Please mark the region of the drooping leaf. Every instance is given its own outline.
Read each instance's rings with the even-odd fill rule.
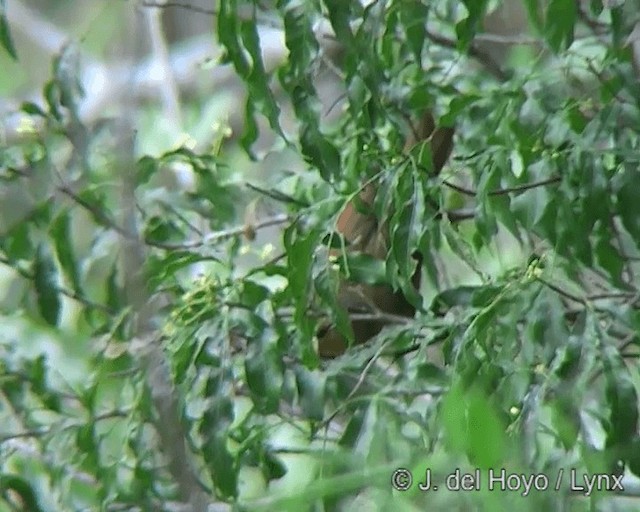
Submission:
[[[205,413],[200,426],[200,432],[204,439],[202,453],[213,482],[219,494],[227,499],[236,497],[238,492],[238,460],[231,452],[229,448],[229,427],[234,417],[233,404],[230,397],[217,396],[212,405]]]
[[[469,47],[474,37],[481,27],[488,5],[488,0],[462,0],[468,12],[467,17],[460,21],[456,26],[456,33],[458,41],[458,45],[460,49],[466,51]]]
[[[577,3],[573,0],[550,0],[546,10],[544,31],[544,35],[551,48],[556,52],[568,47],[573,43],[575,26],[577,13]]]
[[[252,393],[253,400],[257,408],[264,414],[274,413],[278,408],[283,382],[283,367],[279,352],[275,344],[268,341],[267,336],[268,331],[265,331],[259,340],[255,340],[254,345],[245,358],[245,369],[248,386]]]
[[[320,421],[324,416],[326,376],[318,370],[311,371],[301,366],[296,368],[296,379],[301,406],[305,415],[310,419]]]
[[[6,0],[0,0],[0,44],[11,57],[14,61],[18,60],[17,52],[13,42],[6,14]]]
[[[70,281],[75,292],[82,293],[82,289],[77,266],[78,261],[74,249],[74,245],[71,236],[69,211],[63,211],[53,221],[50,228],[50,233],[53,240],[57,258],[65,275]]]
[[[417,1],[412,1],[406,3],[400,11],[401,21],[405,28],[407,36],[407,41],[414,55],[417,63],[422,61],[422,51],[425,43],[426,35],[426,25],[429,12],[429,6]]]
[[[32,484],[26,479],[20,476],[10,473],[0,473],[0,489],[5,493],[10,490],[11,491],[19,496],[24,510],[31,512],[42,512],[43,509],[41,508],[37,498],[37,495],[33,488]]]
[[[46,245],[41,243],[38,247],[36,251],[33,263],[33,277],[38,307],[40,313],[46,322],[55,327],[58,323],[61,307],[61,302],[59,285],[58,268],[49,249]]]

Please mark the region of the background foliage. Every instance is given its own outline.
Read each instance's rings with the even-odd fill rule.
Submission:
[[[219,104],[205,102],[197,89],[182,93],[181,134],[171,130],[170,108],[128,90],[117,105],[91,117],[83,108],[95,92],[83,79],[82,42],[59,49],[40,95],[15,107],[20,129],[6,131],[0,154],[0,239],[2,332],[0,336],[0,510],[171,510],[186,509],[293,510],[505,510],[511,507],[535,510],[636,510],[639,489],[638,385],[640,218],[638,155],[640,5],[635,2],[553,0],[498,3],[487,1],[279,1],[274,4],[221,0],[216,7],[181,7],[210,20],[222,51],[214,73],[233,72],[242,82],[242,129],[229,141],[230,131],[202,129]],[[328,316],[344,329],[348,318],[334,300],[340,271],[327,256],[327,247],[341,247],[334,220],[344,206],[373,178],[381,182],[375,212],[390,225],[391,247],[383,269],[366,261],[347,260],[361,279],[382,279],[410,291],[410,254],[417,250],[426,255],[417,317],[393,322],[372,342],[331,361],[319,361],[313,339],[318,323]],[[431,109],[441,125],[457,128],[453,156],[440,176],[433,176],[426,142],[402,154],[407,121]],[[417,485],[428,468],[440,488],[449,473],[481,471],[481,492],[422,492]],[[488,470],[547,477],[549,490],[524,494],[524,486],[498,492],[488,490]],[[26,60],[13,36],[10,1],[0,1],[0,46],[19,65]],[[623,492],[586,492],[583,475],[625,475]],[[510,7],[523,15],[510,32],[490,32],[497,15]],[[283,37],[286,58],[271,60],[267,27]],[[277,167],[272,177],[260,178],[242,170],[271,160]],[[393,489],[409,482],[394,469],[410,470],[414,480],[407,490]],[[147,4],[149,17],[170,12]],[[234,149],[236,141],[254,163],[242,159]]]

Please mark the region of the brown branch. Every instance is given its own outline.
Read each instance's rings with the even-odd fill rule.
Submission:
[[[102,311],[110,315],[114,315],[117,312],[105,305],[95,302],[76,291],[70,290],[64,287],[55,285],[53,288],[57,293],[64,295],[83,304],[88,307]],[[34,275],[27,270],[16,265],[10,260],[4,256],[0,256],[0,264],[3,264],[11,268],[21,276],[26,279],[32,281],[34,280]]]
[[[549,282],[542,278],[536,277],[537,280],[562,296],[570,300],[581,304],[586,307],[589,302],[604,300],[618,299],[628,301],[630,300],[635,301],[638,297],[638,293],[624,292],[617,292],[593,294],[583,297],[573,294]]]
[[[239,236],[244,235],[249,228],[255,231],[268,227],[283,224],[291,220],[289,216],[285,214],[279,214],[265,219],[249,226],[245,224],[224,230],[214,232],[204,236],[201,240],[175,244],[169,243],[155,244],[155,246],[168,250],[193,249],[206,245],[214,244],[232,238]]]
[[[188,2],[172,1],[161,1],[143,0],[142,5],[144,7],[171,8],[178,8],[195,13],[204,14],[212,16],[216,15],[218,13],[214,10],[190,4]]]
[[[529,37],[521,35],[505,35],[486,32],[488,33],[479,33],[474,36],[474,40],[484,42],[508,45],[540,45],[544,42],[541,39],[533,37]]]
[[[468,50],[469,55],[479,62],[496,78],[502,82],[506,81],[509,77],[493,59],[487,54],[483,52],[473,45]],[[427,29],[426,35],[432,42],[444,47],[453,49],[457,49],[457,42],[444,36],[432,32]]]
[[[471,209],[457,209],[455,210],[450,210],[443,213],[439,212],[436,216],[436,220],[439,220],[445,216],[452,222],[459,222],[475,218],[475,211]]]
[[[165,250],[183,250],[199,248],[205,245],[214,244],[234,237],[243,235],[249,226],[243,225],[205,235],[199,240],[181,243],[168,243],[155,241],[147,237],[143,240],[145,245]],[[71,199],[78,205],[91,214],[98,224],[113,230],[127,240],[136,240],[138,237],[121,226],[101,209],[82,198],[67,185],[64,184],[55,186],[57,190]],[[265,219],[249,227],[255,231],[268,227],[285,223],[290,220],[290,217],[284,214],[279,214]],[[12,169],[13,172],[25,178],[29,178],[29,172],[18,169]]]
[[[75,421],[60,425],[61,422],[57,422],[45,427],[37,429],[23,431],[10,434],[0,435],[0,445],[5,442],[13,439],[30,438],[39,438],[55,432],[56,433],[86,426],[88,422],[96,422],[116,418],[127,418],[133,410],[114,410],[91,417],[86,421],[81,422]]]
[[[535,278],[540,282],[560,295],[570,300],[581,304],[585,307],[587,304],[587,299],[578,296],[570,293],[540,277]]]
[[[389,324],[394,324],[405,325],[412,322],[414,318],[398,315],[390,314],[378,309],[372,304],[364,304],[356,311],[353,309],[347,311],[350,319],[355,320],[382,321]],[[277,310],[276,314],[281,318],[292,318],[294,315],[294,308],[290,307],[282,307]],[[309,310],[306,314],[314,318],[322,319],[327,318],[327,313],[316,310]],[[224,302],[224,305],[235,308],[244,309],[251,309],[249,306],[235,302]],[[367,300],[363,297],[363,301]]]
[[[126,238],[131,239],[134,235],[128,232],[120,226],[103,211],[99,208],[82,198],[68,187],[67,185],[59,185],[57,188],[61,193],[69,197],[77,204],[90,213],[99,224],[115,231],[122,236]]]
[[[552,184],[557,183],[561,181],[561,177],[557,176],[536,182],[508,188],[495,190],[488,192],[488,195],[493,196],[506,195],[506,194],[522,192],[535,188]],[[478,195],[477,191],[460,186],[443,179],[444,185],[462,194],[473,197]]]
[[[638,293],[624,292],[613,292],[611,293],[607,293],[593,294],[588,296],[585,300],[592,301],[613,299],[625,299],[623,300],[638,299]]]

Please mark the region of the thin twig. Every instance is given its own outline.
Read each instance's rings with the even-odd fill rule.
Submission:
[[[488,192],[488,196],[498,196],[513,193],[523,192],[531,189],[556,183],[561,182],[561,177],[557,176],[536,182],[502,189],[495,190]],[[470,189],[457,185],[446,180],[442,180],[444,185],[462,194],[473,197],[478,196],[478,191]]]
[[[502,82],[506,81],[509,77],[489,55],[481,51],[476,47],[472,45],[468,51],[469,55],[479,62],[496,78]],[[426,35],[431,41],[441,46],[453,49],[457,49],[457,42],[444,36],[432,32],[427,30]]]
[[[212,16],[216,15],[217,13],[215,10],[206,8],[191,4],[187,2],[173,1],[160,2],[160,1],[143,0],[142,5],[144,7],[169,8],[178,8],[195,13],[204,14]]]
[[[57,285],[53,285],[53,290],[60,294],[61,294],[79,302],[90,308],[102,311],[110,315],[114,315],[116,312],[108,306],[93,301],[78,292]],[[34,280],[34,275],[25,269],[18,266],[7,258],[3,256],[0,256],[0,264],[3,264],[11,268],[21,276],[26,279],[32,281]]]
[[[198,240],[182,243],[170,243],[154,244],[158,247],[169,250],[194,249],[202,246],[215,244],[228,239],[243,235],[247,229],[246,223],[243,225],[211,233]],[[280,214],[264,219],[252,225],[251,228],[256,231],[267,227],[284,224],[291,220],[291,217],[286,214]]]
[[[57,423],[39,429],[27,430],[10,434],[0,435],[0,444],[13,439],[30,438],[37,438],[45,436],[55,432],[57,433],[75,428],[81,428],[87,425],[87,421],[80,422],[70,422],[61,426]],[[96,422],[110,419],[127,417],[131,414],[132,410],[114,410],[94,416],[89,418],[89,421]]]
[[[374,355],[370,359],[360,374],[357,382],[344,401],[325,419],[319,425],[319,430],[328,426],[331,421],[346,407],[349,401],[353,398],[364,382],[366,376],[369,372],[373,365],[382,354],[383,350],[386,348],[387,342],[381,344]]]
[[[537,280],[546,286],[559,294],[564,297],[568,299],[586,306],[588,301],[586,299],[570,293],[551,283],[540,277],[538,277]]]

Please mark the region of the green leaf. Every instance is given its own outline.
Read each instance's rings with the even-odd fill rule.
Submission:
[[[27,222],[18,223],[9,231],[0,236],[0,246],[5,253],[10,262],[16,262],[22,259],[24,260],[32,258],[34,248],[30,236],[30,230],[31,224]]]
[[[615,285],[622,287],[626,286],[623,277],[623,273],[625,262],[610,240],[611,234],[609,230],[597,229],[595,237],[595,254],[598,265],[606,271]]]
[[[320,421],[324,418],[325,398],[326,374],[318,370],[311,371],[301,366],[297,366],[295,372],[297,385],[301,408],[306,417],[310,419]]]
[[[82,292],[80,280],[77,265],[77,259],[73,247],[73,242],[71,238],[69,211],[63,211],[55,218],[50,227],[50,233],[53,240],[57,258],[64,273],[71,283],[74,291],[80,293]]]
[[[559,365],[555,372],[558,377],[563,380],[574,379],[579,370],[582,356],[583,340],[575,337],[571,337],[558,353],[563,358],[559,359]]]
[[[492,237],[498,232],[498,227],[495,215],[491,208],[490,201],[490,192],[499,188],[502,175],[501,169],[499,165],[493,165],[489,170],[481,175],[477,189],[477,196],[479,203],[476,209],[476,230],[473,241],[476,251],[491,243]]]
[[[279,479],[286,475],[288,470],[286,464],[279,459],[276,454],[273,454],[268,451],[266,451],[263,456],[262,463],[263,470],[268,481],[275,480]]]
[[[246,79],[250,72],[250,64],[245,54],[244,48],[242,47],[239,32],[239,19],[237,15],[237,0],[221,0],[219,6],[217,20],[217,34],[221,45],[225,48],[228,58],[233,64],[237,72],[241,78]]]
[[[366,411],[364,407],[358,407],[351,415],[345,429],[339,442],[340,446],[351,448],[355,447],[357,443],[364,426],[365,414]]]
[[[238,491],[238,461],[231,453],[228,445],[229,441],[228,436],[229,427],[234,417],[232,400],[227,396],[216,396],[211,407],[205,412],[199,430],[204,439],[203,447],[201,452],[204,458],[217,491],[222,496],[226,498],[236,498]]]
[[[46,322],[55,327],[58,323],[61,306],[60,293],[58,286],[58,270],[51,254],[46,245],[40,244],[37,248],[33,264],[34,279],[34,283],[39,311]]]
[[[443,368],[432,363],[422,363],[418,365],[416,373],[416,378],[420,385],[427,386],[431,385],[444,386],[448,383],[447,374]]]
[[[245,111],[245,115],[250,121],[247,125],[249,129],[243,136],[243,145],[252,157],[250,147],[257,137],[257,125],[254,118],[254,111],[260,111],[267,119],[272,129],[286,141],[287,139],[279,123],[279,108],[269,87],[269,78],[266,73],[262,59],[262,51],[256,23],[254,19],[242,21],[237,12],[237,0],[221,0],[218,12],[217,32],[219,41],[225,50],[236,71],[245,83],[248,89],[247,105]]]
[[[551,48],[557,53],[563,48],[567,48],[573,43],[574,37],[574,31],[577,13],[577,4],[575,0],[550,0],[549,4],[546,11],[544,35]]]
[[[450,449],[457,452],[461,452],[467,447],[466,402],[464,392],[461,386],[457,385],[451,388],[445,396],[442,401],[439,413],[443,428],[442,430],[445,436],[445,440]]]
[[[279,119],[280,110],[272,92],[269,86],[269,78],[265,70],[262,58],[262,49],[260,43],[260,39],[257,30],[258,25],[255,19],[243,21],[240,28],[242,40],[244,46],[251,56],[252,62],[251,71],[246,80],[248,86],[250,99],[254,102],[258,109],[268,120],[271,128],[286,141],[287,139],[280,126]]]
[[[463,0],[463,3],[467,9],[468,13],[468,16],[456,24],[456,33],[458,41],[458,48],[466,52],[470,46],[473,39],[478,31],[481,27],[483,20],[485,16],[488,4],[488,0]]]
[[[107,306],[114,311],[119,311],[124,302],[124,292],[118,282],[118,264],[114,263],[107,279]]]
[[[384,450],[386,434],[393,426],[391,421],[383,422],[382,409],[382,405],[380,399],[374,396],[368,403],[360,436],[357,446],[365,456],[368,463],[373,464],[380,461]]]
[[[362,116],[365,106],[371,98],[371,93],[367,87],[366,84],[362,78],[356,75],[353,78],[349,84],[347,92],[349,100],[349,106],[355,118]]]
[[[145,224],[144,229],[144,239],[152,243],[162,243],[167,242],[173,239],[179,240],[183,238],[182,230],[173,221],[173,219],[157,215],[149,218]]]
[[[240,298],[241,303],[249,306],[253,308],[257,307],[259,304],[268,299],[270,292],[268,288],[247,279],[242,282],[242,286]]]
[[[532,25],[537,31],[543,31],[543,21],[540,15],[540,5],[539,0],[524,0],[525,7],[527,11],[529,21]]]
[[[580,109],[580,104],[577,102],[572,102],[566,110],[566,115],[572,130],[578,134],[582,134],[589,122],[589,121]]]
[[[457,306],[468,307],[476,307],[483,308],[492,304],[505,288],[501,286],[494,286],[484,285],[482,286],[461,286],[445,290],[436,296],[433,301],[433,307],[449,309]]]
[[[340,280],[339,274],[331,269],[326,269],[318,274],[314,279],[314,288],[322,302],[329,307],[332,315],[331,321],[334,323],[337,329],[346,339],[349,344],[354,341],[354,335],[348,311],[342,306],[337,298],[339,292]]]
[[[255,116],[256,111],[255,104],[248,96],[245,105],[244,126],[244,130],[240,142],[242,147],[253,160],[258,159],[257,158],[253,151],[252,147],[259,135],[259,131],[257,122]]]
[[[162,284],[166,285],[177,272],[199,262],[206,261],[219,261],[216,257],[201,254],[197,252],[192,252],[185,250],[174,250],[161,255],[150,255],[145,264],[145,274],[151,288],[154,289]]]
[[[496,219],[503,224],[515,238],[520,239],[520,232],[519,227],[513,214],[513,209],[511,205],[511,200],[509,195],[505,194],[501,194],[499,195],[492,195],[487,198],[487,202],[491,209],[491,213],[495,214]]]
[[[247,384],[251,392],[252,398],[257,408],[264,414],[275,413],[278,409],[283,383],[283,365],[280,352],[273,341],[268,339],[270,331],[266,330],[262,334],[261,340],[253,340],[253,345],[247,354],[245,360],[245,369]]]
[[[589,5],[590,3],[590,10],[593,15],[598,16],[602,13],[603,9],[603,4],[602,0],[590,0]]]
[[[39,355],[38,357],[25,363],[24,373],[28,379],[32,390],[44,404],[44,406],[55,412],[60,412],[61,406],[61,398],[55,391],[50,388],[47,376],[48,367],[47,366],[47,361],[44,355]]]
[[[574,447],[579,435],[581,424],[579,412],[575,402],[567,397],[557,401],[553,404],[552,413],[552,422],[558,436],[565,450],[570,450]]]
[[[623,7],[624,2],[619,2],[618,5],[612,5],[610,9],[610,17],[611,21],[610,26],[612,45],[614,49],[620,48],[624,40],[623,38],[628,35],[626,28],[628,25],[628,20],[625,14]],[[637,9],[637,3],[633,6]]]
[[[318,242],[318,232],[304,233],[299,233],[295,224],[286,229],[283,238],[288,260],[288,291],[294,299],[294,322],[300,331],[303,340],[311,340],[314,333],[315,321],[307,314],[308,308],[308,294],[311,282],[311,270],[313,251]]]
[[[536,187],[514,197],[511,201],[511,208],[513,216],[525,229],[530,230],[536,227],[540,227],[540,225],[545,219],[544,214],[556,211],[553,205],[554,201],[554,196],[550,195],[546,187]],[[555,219],[553,224],[553,229],[556,229]]]
[[[0,44],[7,52],[11,56],[14,61],[18,61],[17,53],[12,39],[6,14],[6,0],[0,0]]]
[[[346,2],[343,0],[324,0],[324,4],[326,5],[332,27],[337,37],[345,46],[345,47],[353,50],[354,46],[354,36],[351,30],[350,24],[351,18],[351,2]]]
[[[430,7],[418,1],[410,1],[404,3],[400,9],[400,18],[405,28],[408,44],[415,57],[415,62],[422,62],[422,52],[426,38],[426,25]]]
[[[136,162],[136,186],[147,184],[151,177],[157,173],[159,169],[158,162],[155,158],[145,155]]]
[[[63,119],[59,109],[60,105],[60,100],[61,94],[59,86],[55,80],[49,80],[45,85],[43,89],[43,93],[47,106],[49,110],[49,114],[55,119],[61,123]]]
[[[475,391],[468,394],[466,398],[467,409],[466,415],[468,453],[471,462],[481,468],[496,468],[502,465],[505,454],[505,445],[504,426],[495,411],[493,406],[481,392]]]
[[[295,2],[286,2],[284,18],[285,38],[285,43],[289,52],[289,58],[287,63],[290,79],[294,79],[299,85],[303,84],[310,89],[313,89],[312,81],[308,79],[308,71],[317,56],[320,48],[313,29],[314,13],[308,4]]]
[[[30,512],[41,512],[42,510],[38,502],[37,496],[29,481],[19,476],[8,473],[0,473],[0,489],[5,495],[9,489],[18,495],[24,507],[23,510]]]
[[[408,165],[401,171],[397,172],[391,191],[394,207],[394,212],[390,221],[391,237],[391,256],[387,265],[387,275],[394,286],[398,283],[408,301],[415,306],[420,307],[421,298],[414,288],[412,280],[415,270],[415,259],[411,256],[420,251],[420,243],[424,233],[427,208],[427,190],[418,173],[414,174]]]

